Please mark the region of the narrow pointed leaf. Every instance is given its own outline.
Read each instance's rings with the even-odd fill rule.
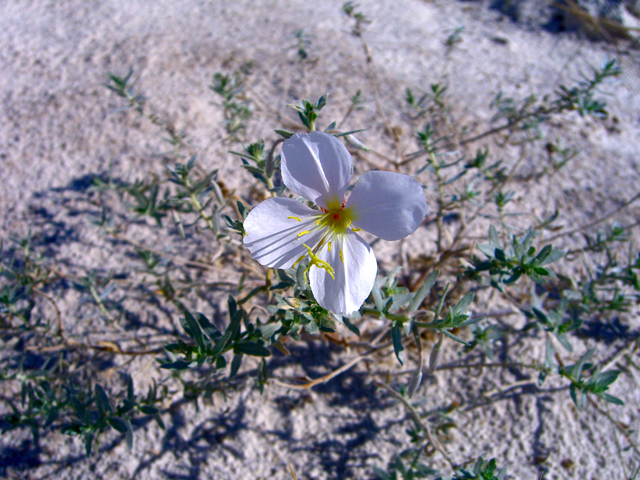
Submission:
[[[94,388],[98,401],[100,409],[107,413],[111,413],[111,407],[107,396],[105,391],[101,385],[96,384]]]
[[[241,353],[235,353],[231,365],[230,374],[230,378],[235,376],[239,370],[240,367],[242,362],[243,356]]]
[[[125,422],[121,419],[116,417],[113,417],[106,420],[109,424],[111,426],[120,433],[126,433],[127,431],[127,426]]]
[[[269,350],[265,347],[257,343],[253,342],[240,342],[234,346],[234,352],[240,353],[252,356],[263,357],[269,357],[271,354]]]
[[[412,312],[418,310],[424,300],[430,292],[436,281],[439,274],[439,270],[434,270],[436,271],[431,272],[424,281],[422,285],[416,292],[408,307],[408,312]]]
[[[544,266],[552,263],[555,262],[560,259],[563,258],[566,253],[565,251],[559,249],[555,249],[551,251],[551,253],[546,257],[547,258],[538,265],[540,266]]]
[[[402,334],[402,330],[400,326],[395,325],[391,328],[391,332],[394,349],[395,354],[397,358],[401,365],[404,365],[404,349],[401,338]]]
[[[184,311],[185,317],[185,321],[189,328],[190,335],[195,341],[198,347],[199,351],[204,351],[205,349],[204,339],[199,324],[191,314],[191,313],[186,310]]]
[[[177,370],[182,370],[186,369],[190,366],[192,362],[190,361],[177,360],[177,361],[169,363],[161,364],[159,368]]]

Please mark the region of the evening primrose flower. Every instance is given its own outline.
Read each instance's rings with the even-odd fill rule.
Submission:
[[[266,200],[251,210],[244,222],[244,243],[255,260],[267,267],[283,269],[292,267],[308,257],[310,261],[306,271],[314,297],[322,307],[337,314],[347,314],[358,310],[372,290],[377,272],[377,263],[372,249],[356,232],[362,230],[369,232],[384,240],[398,240],[414,232],[423,221],[428,209],[421,185],[410,176],[384,171],[370,171],[362,175],[346,201],[345,195],[351,179],[353,169],[351,157],[347,149],[336,137],[321,132],[313,131],[307,134],[296,134],[284,141],[281,158],[281,168],[284,184],[293,192],[316,204],[320,210],[315,210],[291,198],[277,197]]]

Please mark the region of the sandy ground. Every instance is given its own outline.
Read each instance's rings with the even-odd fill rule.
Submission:
[[[341,118],[350,96],[360,89],[371,99],[359,41],[349,34],[350,26],[337,1],[305,2],[301,0],[213,2],[197,1],[5,1],[0,6],[0,238],[40,231],[48,246],[71,270],[117,264],[127,258],[106,248],[97,233],[88,232],[80,200],[89,174],[109,173],[128,181],[164,170],[162,155],[170,149],[160,130],[132,112],[115,111],[123,102],[104,87],[109,72],[124,74],[133,67],[139,88],[160,117],[187,132],[187,141],[206,169],[217,168],[230,187],[249,185],[249,177],[239,173],[224,141],[221,111],[208,87],[215,72],[230,70],[252,60],[251,89],[280,113],[293,99],[331,93],[326,119]],[[374,388],[361,368],[310,391],[296,392],[271,385],[262,396],[250,386],[197,411],[190,404],[165,416],[166,432],[151,423],[137,425],[132,452],[115,433],[106,436],[99,454],[86,459],[80,440],[56,434],[34,447],[27,432],[15,432],[1,439],[0,474],[10,478],[63,478],[287,479],[286,464],[290,462],[300,479],[371,478],[373,465],[384,469],[391,456],[409,445],[405,431],[409,423],[401,406]],[[456,118],[483,131],[491,115],[487,103],[499,91],[521,98],[532,92],[542,96],[626,48],[589,42],[573,33],[553,33],[544,29],[543,8],[530,1],[525,20],[516,24],[484,2],[395,0],[362,1],[359,6],[373,22],[365,30],[382,103],[392,123],[400,121],[399,109],[406,86],[416,89],[444,81]],[[459,462],[483,452],[509,468],[510,478],[572,478],[624,478],[616,441],[622,441],[609,422],[593,411],[578,414],[566,391],[556,392],[550,383],[545,393],[524,389],[480,409],[471,405],[459,414],[452,455]],[[605,88],[612,118],[605,122],[572,115],[562,126],[563,138],[580,149],[578,167],[561,173],[551,202],[545,185],[533,186],[517,199],[539,213],[562,207],[561,225],[582,225],[615,208],[636,192],[640,167],[640,81],[637,51],[619,56],[625,73]],[[443,373],[425,380],[423,409],[428,410],[462,399],[461,392],[477,392],[486,381],[504,385],[523,379],[509,370],[488,379]],[[320,376],[345,361],[340,350],[317,341],[293,346],[294,359],[273,358],[273,373]],[[612,392],[627,402],[627,408],[611,407],[612,416],[640,431],[638,377],[630,374]],[[309,35],[311,60],[303,68],[297,61],[295,32],[302,29]],[[380,124],[373,100],[348,125],[354,129]],[[273,138],[274,121],[249,121],[248,139]],[[580,352],[597,345],[605,359],[618,345],[592,337],[581,339]],[[144,361],[127,365],[139,387],[144,385],[150,365]],[[360,134],[366,144],[385,150],[380,126]],[[199,306],[223,317],[222,293]],[[448,53],[444,41],[460,26],[462,42]],[[88,319],[86,335],[100,335],[100,327],[96,319]],[[522,352],[512,345],[509,355],[538,355],[541,344],[533,343],[534,352]],[[433,231],[411,241],[428,249]],[[631,208],[618,216],[623,221],[637,219],[639,212]],[[456,360],[458,351],[452,347],[442,362]],[[201,238],[191,248],[214,250]],[[543,155],[532,151],[529,161],[532,167]],[[78,300],[70,293],[66,298],[68,309]],[[433,467],[446,467],[436,455]]]

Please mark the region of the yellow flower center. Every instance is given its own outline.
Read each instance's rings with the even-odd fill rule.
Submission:
[[[355,213],[352,208],[344,208],[338,200],[335,200],[327,202],[328,211],[320,219],[316,221],[319,227],[323,229],[327,228],[333,234],[344,234],[346,230],[356,218]]]
[[[293,265],[293,268],[308,255],[311,260],[304,273],[305,277],[312,266],[319,268],[325,269],[330,276],[335,279],[335,272],[332,266],[318,257],[318,252],[326,245],[329,252],[333,249],[331,239],[335,236],[345,235],[348,227],[355,231],[361,230],[351,226],[352,222],[358,219],[353,208],[345,208],[337,198],[327,202],[327,209],[322,209],[322,214],[315,217],[317,226],[314,230],[318,229],[324,232],[321,239],[313,249],[305,243],[301,244],[306,248],[308,253],[299,257]],[[297,233],[297,237],[302,237],[311,233],[311,230],[304,230]],[[300,217],[290,216],[288,218],[301,223]],[[340,248],[339,255],[340,261],[344,262],[343,251]]]

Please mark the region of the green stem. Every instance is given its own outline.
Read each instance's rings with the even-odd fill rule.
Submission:
[[[204,211],[204,209],[201,204],[194,192],[192,190],[190,185],[188,180],[186,186],[190,193],[191,204],[195,207],[199,214],[206,222],[211,231],[215,232],[214,224],[212,220]]]
[[[93,285],[90,285],[89,289],[92,296],[92,297],[98,306],[100,310],[105,316],[109,321],[113,320],[112,316],[111,315],[106,308],[104,304],[101,300],[99,296],[97,291]]]
[[[366,308],[362,310],[363,315],[367,314],[376,316],[380,318],[386,318],[390,320],[397,321],[404,323],[410,319],[405,315],[396,314],[388,313],[384,313],[374,309]]]
[[[443,208],[445,204],[444,193],[444,185],[440,173],[440,169],[438,165],[433,151],[429,151],[429,157],[434,169],[438,184],[438,199],[437,224],[437,251],[439,254],[442,250],[443,224]]]
[[[272,179],[267,177],[265,177],[266,181],[266,185],[268,189],[268,190],[272,191],[270,190],[274,189],[274,185]],[[274,193],[272,192],[271,192],[273,197]]]

